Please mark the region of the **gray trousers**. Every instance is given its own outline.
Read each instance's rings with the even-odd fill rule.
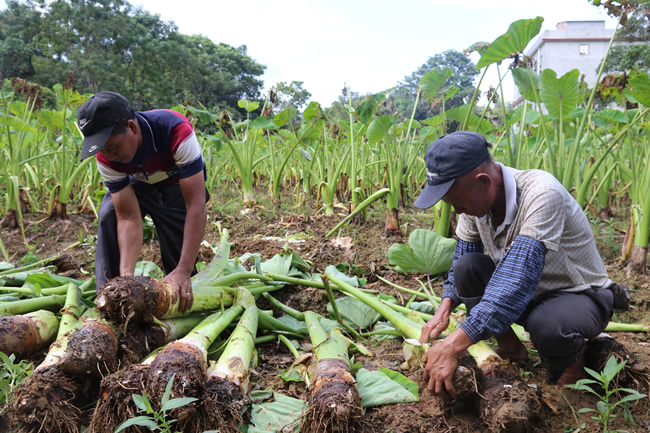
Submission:
[[[163,186],[156,186],[138,182],[131,182],[132,186],[138,201],[142,217],[149,215],[153,221],[160,244],[160,250],[163,268],[166,275],[175,269],[180,259],[183,242],[184,227],[186,216],[186,210],[185,201],[178,184]],[[106,281],[119,275],[120,255],[117,233],[117,219],[111,195],[108,191],[103,199],[98,211],[98,232],[96,246],[95,270],[96,288],[102,287]]]
[[[613,293],[607,289],[588,289],[579,293],[560,291],[551,292],[540,299],[531,301],[522,316],[515,322],[523,326],[530,335],[532,343],[537,350],[544,365],[549,371],[549,379],[553,382],[557,380],[564,370],[575,362],[587,339],[595,337],[605,329],[613,312]],[[495,269],[495,264],[488,255],[477,253],[467,253],[454,263],[453,274],[458,296],[465,305],[469,315],[472,308],[481,301],[487,285]]]

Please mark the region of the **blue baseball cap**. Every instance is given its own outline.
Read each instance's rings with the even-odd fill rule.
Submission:
[[[425,155],[425,161],[427,168],[427,183],[414,203],[415,208],[426,209],[436,204],[449,190],[457,178],[471,171],[490,158],[489,150],[491,146],[482,134],[466,131],[458,131],[441,137],[431,144]]]

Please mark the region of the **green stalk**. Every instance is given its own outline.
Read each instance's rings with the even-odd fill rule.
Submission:
[[[7,302],[0,302],[0,316],[23,314],[42,309],[51,310],[61,308],[65,302],[65,296],[61,295],[52,295],[48,296]]]
[[[281,311],[297,320],[301,321],[305,321],[304,313],[294,309],[280,302],[272,296],[265,292],[263,295],[271,305]]]
[[[333,312],[337,322],[343,323],[333,292],[331,288],[326,274],[323,274],[321,278],[323,283],[330,303],[332,307]]]
[[[52,257],[41,260],[28,265],[23,266],[19,268],[11,269],[0,272],[0,276],[11,274],[18,272],[23,272],[46,265],[55,261],[61,258],[61,255],[57,255]]]
[[[643,332],[650,333],[650,324],[634,323],[629,323],[609,322],[607,326],[604,331],[607,332]]]
[[[419,340],[422,326],[412,321],[388,307],[376,298],[368,295],[360,290],[343,281],[326,271],[326,275],[338,286],[339,290],[343,291],[353,296],[365,304],[374,309],[393,324],[398,329],[403,332],[406,337],[412,339]]]
[[[69,339],[75,329],[79,328],[83,324],[80,319],[81,313],[81,290],[71,282],[68,286],[68,291],[64,301],[64,306],[61,310],[61,318],[56,341],[51,346],[43,362],[38,366],[36,370],[45,369],[46,367],[60,363],[65,354]]]
[[[340,222],[329,232],[326,234],[326,238],[330,236],[340,228],[360,213],[364,211],[370,205],[384,196],[390,192],[390,189],[384,188],[374,193],[360,204],[348,215]]]
[[[245,310],[238,324],[233,332],[227,345],[218,362],[210,364],[206,374],[207,377],[217,377],[225,379],[235,383],[240,386],[244,393],[248,388],[249,368],[255,348],[255,336],[257,332],[258,320],[258,309],[254,304]]]

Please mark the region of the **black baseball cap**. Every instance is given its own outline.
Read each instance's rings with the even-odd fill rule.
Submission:
[[[84,136],[81,154],[81,160],[96,154],[101,151],[113,131],[115,126],[130,119],[134,118],[135,112],[126,98],[118,93],[107,91],[103,91],[94,95],[83,104],[78,111],[77,117],[78,125]]]
[[[414,206],[421,209],[426,209],[436,204],[449,190],[457,178],[470,172],[488,159],[490,155],[488,150],[491,146],[482,134],[466,131],[458,131],[441,137],[431,144],[425,155],[425,161],[427,168],[427,183],[423,190],[415,201]]]

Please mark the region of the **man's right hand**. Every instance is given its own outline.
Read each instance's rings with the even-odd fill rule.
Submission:
[[[449,316],[454,306],[453,301],[449,298],[444,298],[435,313],[433,318],[426,323],[422,330],[420,338],[420,343],[428,343],[433,339],[437,338],[440,334],[446,330],[449,324]]]

